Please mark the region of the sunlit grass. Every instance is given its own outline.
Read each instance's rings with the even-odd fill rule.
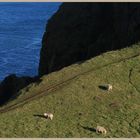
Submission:
[[[135,57],[130,59],[130,57],[140,52],[140,48],[139,45],[136,45],[131,48],[127,48],[120,51],[109,52],[87,61],[81,64],[76,64],[63,69],[61,71],[55,72],[47,76],[42,76],[42,82],[37,84],[35,83],[30,85],[26,88],[19,92],[23,93],[15,100],[11,102],[7,106],[14,103],[19,102],[28,97],[34,94],[38,94],[38,92],[45,89],[52,84],[56,84],[62,81],[69,79],[70,77],[82,72],[90,71],[86,73],[78,76],[56,90],[52,92],[47,96],[47,91],[42,98],[36,98],[35,100],[31,101],[23,106],[9,112],[1,114],[0,119],[0,136],[3,137],[140,137],[140,101],[139,103],[140,95],[139,91],[140,89],[140,56]],[[42,118],[33,116],[37,114],[42,114],[45,112],[51,112],[54,114],[54,118],[52,121]],[[107,135],[97,134],[93,130],[97,125],[101,125],[107,129]],[[109,83],[113,85],[113,90],[109,91],[103,90],[99,88],[99,85]],[[131,77],[129,77],[130,69],[134,69],[132,71]],[[134,86],[130,83],[130,79],[134,85]],[[128,57],[125,61],[122,60]]]

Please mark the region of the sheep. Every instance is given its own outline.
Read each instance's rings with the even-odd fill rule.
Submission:
[[[53,118],[53,114],[51,113],[44,113],[44,115],[45,117],[50,119],[51,121]]]
[[[108,91],[112,90],[112,85],[110,84],[107,85],[107,89]]]
[[[100,126],[97,126],[96,129],[96,133],[100,133],[105,134],[107,133],[107,131],[104,127]]]
[[[104,90],[108,90],[109,91],[113,89],[111,88],[113,88],[111,84],[107,84],[103,85],[99,85],[99,88]]]

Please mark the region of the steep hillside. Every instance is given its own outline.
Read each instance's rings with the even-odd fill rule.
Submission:
[[[0,136],[3,137],[140,137],[140,85],[140,44],[136,44],[129,48],[105,53],[99,56],[84,62],[78,62],[78,63],[65,68],[57,72],[54,72],[48,75],[43,76],[38,83],[33,83],[28,86],[19,92],[22,93],[15,100],[0,108],[1,115],[0,116]],[[97,134],[93,129],[98,125],[104,126],[107,130],[107,135]],[[36,115],[41,115],[45,112],[52,112],[55,118],[51,121],[38,116]],[[113,85],[113,90],[109,92],[98,87],[100,86],[109,83]]]
[[[31,83],[35,81],[39,83],[38,79],[45,74],[48,74],[80,61],[84,61],[91,58],[108,51],[116,50],[121,48],[125,48],[140,41],[140,22],[139,18],[140,12],[140,3],[90,3],[63,3],[60,7],[58,11],[51,17],[47,24],[42,41],[42,46],[40,54],[39,69],[38,67],[39,73],[34,77],[30,77],[26,76],[22,77],[19,77],[13,74],[6,77],[0,84],[0,106],[6,103],[13,98],[17,98],[18,95],[17,92]]]
[[[42,42],[42,47],[40,55],[39,75],[43,75],[60,69],[82,60],[86,60],[92,57],[94,57],[104,52],[118,49],[123,48],[140,41],[140,3],[128,3],[123,3],[63,3],[59,9],[53,17],[48,21]]]

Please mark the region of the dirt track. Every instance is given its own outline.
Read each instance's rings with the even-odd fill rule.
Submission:
[[[124,58],[117,61],[106,64],[97,68],[93,68],[89,70],[78,74],[73,76],[70,78],[66,80],[51,86],[42,91],[39,92],[35,95],[33,95],[27,98],[22,101],[18,102],[14,104],[4,108],[5,109],[0,109],[0,113],[5,113],[14,109],[19,108],[17,107],[22,107],[22,106],[30,101],[35,100],[33,99],[39,98],[45,95],[49,95],[50,92],[55,91],[59,88],[68,83],[72,80],[78,77],[78,76],[86,74],[92,71],[94,71],[100,69],[104,67],[106,67],[113,64],[123,62],[121,61],[125,61],[139,56],[140,54],[139,52],[138,54],[134,55],[133,56]]]

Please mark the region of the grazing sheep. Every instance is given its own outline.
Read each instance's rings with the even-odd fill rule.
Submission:
[[[110,84],[107,85],[107,89],[108,91],[112,90],[112,85]]]
[[[96,129],[96,133],[99,133],[106,134],[107,132],[105,128],[100,126],[97,126]]]
[[[111,84],[107,84],[103,85],[99,85],[99,88],[104,90],[108,90],[109,91],[113,89],[111,88],[113,88]]]
[[[45,117],[50,119],[51,121],[53,118],[53,114],[51,113],[44,113],[44,115]]]

